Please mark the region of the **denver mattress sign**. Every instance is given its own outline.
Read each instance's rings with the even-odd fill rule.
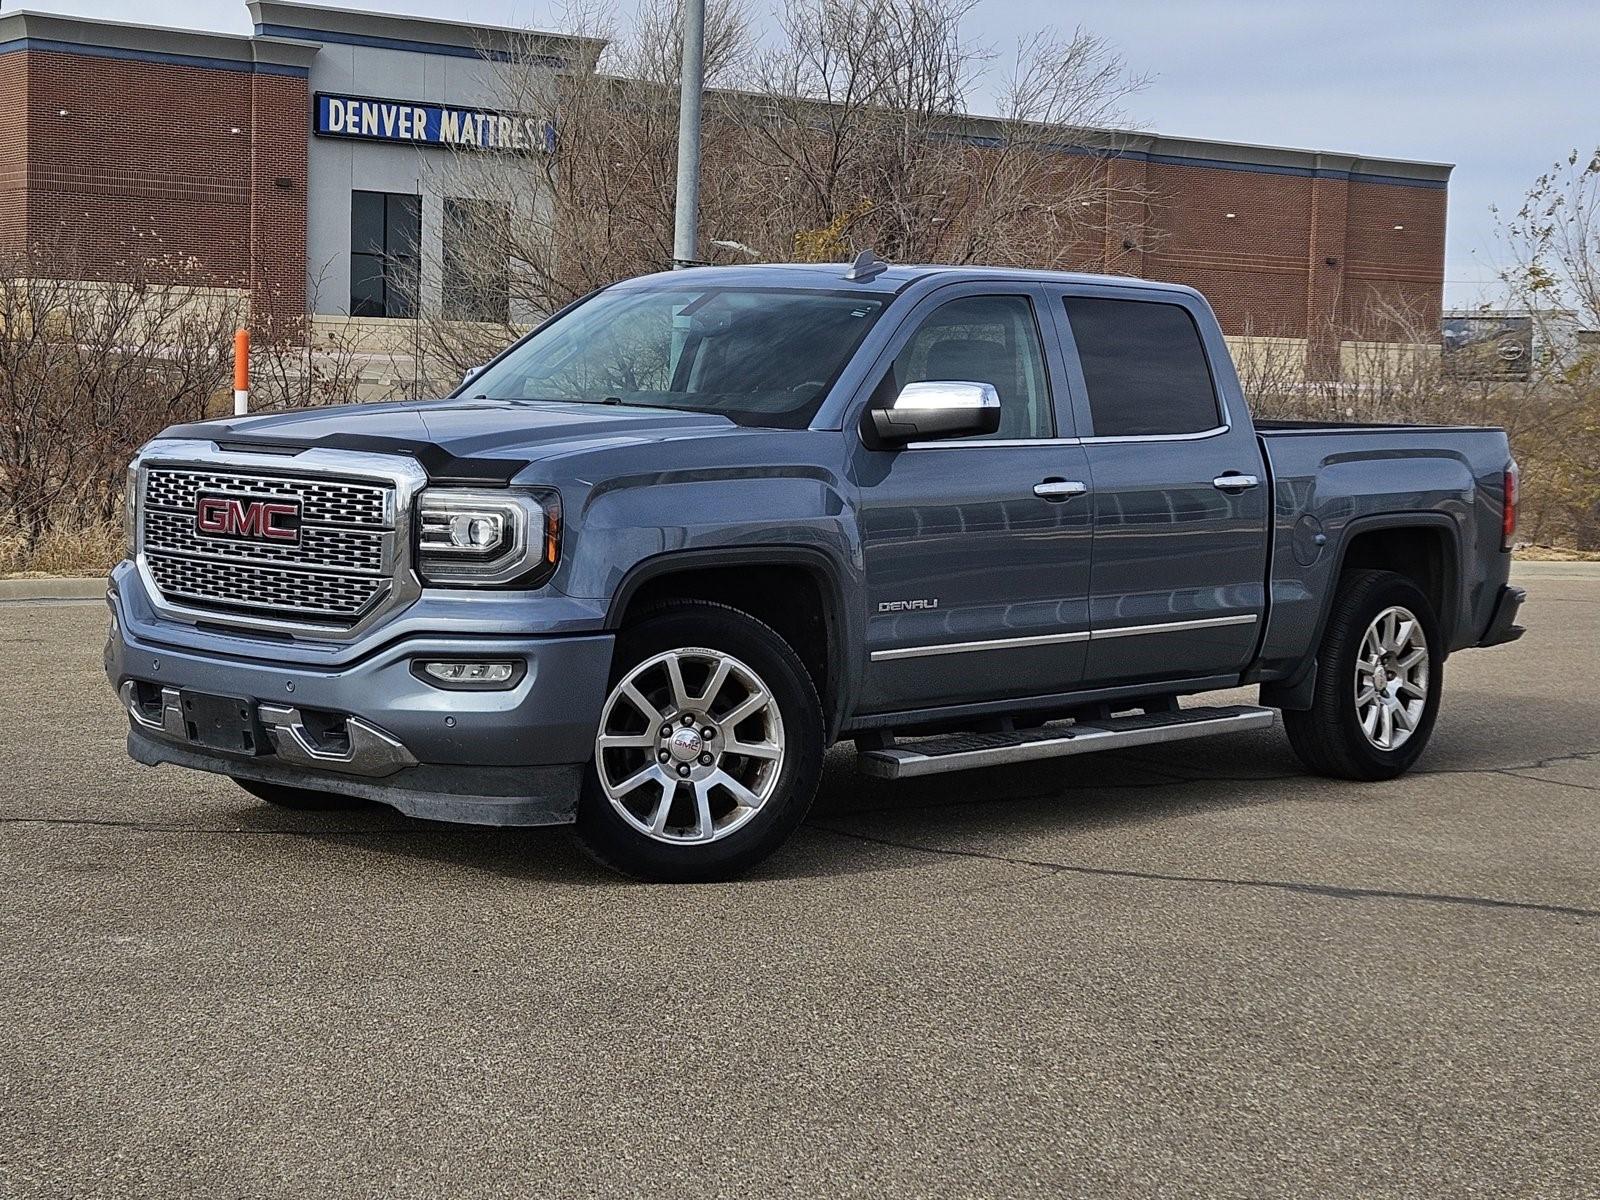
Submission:
[[[314,100],[314,132],[319,136],[493,150],[541,150],[549,154],[555,150],[556,136],[554,122],[534,116],[486,109],[322,93],[317,93]]]

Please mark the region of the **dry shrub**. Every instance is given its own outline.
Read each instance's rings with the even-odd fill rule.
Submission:
[[[1268,342],[1239,357],[1239,377],[1254,416],[1265,419],[1311,420],[1499,426],[1505,428],[1521,471],[1521,539],[1529,544],[1585,550],[1600,549],[1600,358],[1547,353],[1534,363],[1528,383],[1462,378],[1445,369],[1436,338],[1414,324],[1397,344],[1347,343],[1338,378],[1306,379],[1299,351],[1284,342]]]
[[[127,462],[138,448],[167,425],[231,414],[232,331],[246,318],[242,293],[198,285],[195,267],[156,259],[124,265],[91,282],[67,254],[40,251],[0,258],[0,573],[99,573],[120,558],[120,517]],[[298,318],[277,329],[260,323],[253,361],[258,378],[253,408],[283,408],[355,400],[363,361],[348,329],[313,342],[308,324]]]
[[[39,252],[0,259],[0,527],[21,540],[21,555],[31,562],[51,527],[113,524],[118,520],[126,465],[135,449],[166,425],[207,416],[228,374],[232,330],[241,319],[239,295],[194,284],[192,266],[155,260],[133,264],[91,283],[67,256]]]
[[[0,529],[0,577],[93,576],[107,573],[123,555],[126,540],[121,522],[97,522],[78,527],[70,527],[56,523],[49,524],[30,544],[17,529]]]

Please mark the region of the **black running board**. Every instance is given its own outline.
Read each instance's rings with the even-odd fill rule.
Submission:
[[[1193,707],[1169,713],[1145,714],[1050,726],[1021,732],[956,734],[918,739],[912,744],[865,750],[858,755],[858,768],[867,775],[889,780],[1141,746],[1270,727],[1276,718],[1273,709],[1253,706]]]

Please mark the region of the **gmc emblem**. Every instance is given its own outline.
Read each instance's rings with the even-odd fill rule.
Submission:
[[[301,507],[298,501],[243,500],[228,496],[200,495],[196,505],[196,530],[204,536],[299,543]]]

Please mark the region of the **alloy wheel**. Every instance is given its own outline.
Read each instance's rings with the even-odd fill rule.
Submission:
[[[1430,658],[1425,635],[1415,614],[1402,606],[1391,606],[1381,611],[1366,629],[1357,657],[1354,682],[1356,714],[1367,740],[1380,750],[1393,751],[1408,741],[1422,720],[1428,698]]]
[[[755,671],[735,657],[710,648],[685,647],[655,655],[627,671],[606,700],[596,741],[595,764],[602,790],[615,811],[637,831],[657,841],[673,844],[703,844],[721,839],[746,825],[772,796],[783,768],[785,744],[781,713],[772,692]]]

